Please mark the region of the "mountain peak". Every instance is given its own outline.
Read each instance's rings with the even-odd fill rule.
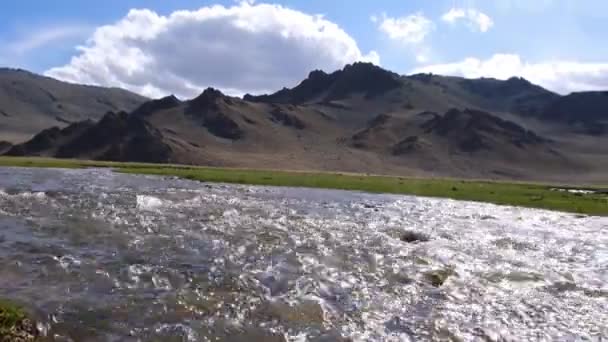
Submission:
[[[378,66],[368,62],[356,62],[354,63],[345,65],[345,66],[342,71],[367,71],[380,70],[387,71],[382,68]]]
[[[5,73],[17,73],[32,74],[31,72],[20,68],[13,68],[1,67],[0,70],[0,72]]]
[[[171,95],[158,99],[149,101],[144,103],[133,112],[133,115],[138,116],[143,116],[148,115],[159,110],[169,109],[177,106],[181,104],[181,102],[175,95]]]
[[[532,83],[523,77],[519,76],[514,76],[507,79],[507,82],[517,82],[529,84]]]
[[[307,78],[310,79],[315,79],[324,78],[329,75],[328,74],[322,70],[317,69],[310,72]]]
[[[227,98],[220,90],[210,87],[202,92],[199,96],[189,101],[188,100],[187,111],[191,113],[197,113],[211,109],[217,109],[219,106],[219,100],[223,98]]]
[[[215,98],[223,97],[224,95],[221,91],[212,87],[207,87],[203,92],[198,98],[217,99]]]
[[[173,94],[170,95],[162,98],[160,99],[164,101],[178,102],[181,101]]]
[[[399,75],[393,73],[371,63],[361,62],[357,62],[352,64],[348,64],[342,69],[329,74],[321,70],[314,70],[309,73],[308,77],[297,86],[291,89],[284,89],[270,95],[254,96],[248,95],[243,98],[249,101],[279,103],[301,104],[308,102],[316,102],[320,103],[343,99],[356,94],[362,94],[368,98],[376,96],[401,86]]]
[[[203,91],[199,96],[191,100],[190,102],[196,106],[201,106],[208,105],[214,103],[219,99],[225,96],[221,91],[212,87],[209,87]]]
[[[337,76],[329,95],[330,99],[338,99],[346,97],[352,94],[359,93],[364,94],[367,98],[371,98],[399,87],[402,85],[398,74],[393,73],[371,63],[357,62],[357,63],[346,65],[342,71],[336,72]]]
[[[515,77],[511,77],[505,81],[506,84],[512,86],[518,86],[523,88],[526,87],[536,87],[533,83],[526,79],[522,77],[513,76]]]

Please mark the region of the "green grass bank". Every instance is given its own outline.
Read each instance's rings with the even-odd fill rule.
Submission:
[[[0,166],[63,168],[113,167],[117,172],[165,176],[175,176],[187,179],[200,181],[260,185],[304,187],[363,191],[374,193],[404,194],[455,199],[562,211],[583,214],[608,216],[608,188],[592,187],[582,188],[599,192],[589,194],[558,191],[554,189],[581,188],[564,185],[523,183],[490,181],[425,178],[412,178],[341,173],[259,170],[148,164],[49,159],[50,158],[22,158],[0,157]]]
[[[37,337],[38,333],[33,322],[28,317],[27,313],[19,306],[11,302],[4,300],[0,300],[0,342],[17,341],[35,341]]]

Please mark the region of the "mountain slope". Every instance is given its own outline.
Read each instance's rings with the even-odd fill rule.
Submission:
[[[269,95],[256,96],[246,95],[243,99],[254,102],[264,102],[294,104],[315,103],[321,103],[344,99],[354,94],[359,94],[364,95],[368,99],[382,94],[401,86],[399,79],[399,75],[392,73],[372,64],[359,62],[351,65],[347,65],[344,69],[328,74],[320,70],[316,70],[310,73],[307,78],[298,85],[292,89],[285,88],[277,93]]]
[[[548,104],[560,97],[559,95],[533,84],[522,78],[513,77],[503,81],[491,78],[469,79],[428,74],[409,75],[407,79],[417,83],[413,86],[428,92],[433,91],[435,99],[448,98],[455,98],[471,106],[490,111],[509,112],[525,116],[538,116]]]
[[[366,127],[350,137],[349,144],[354,148],[393,156],[402,163],[433,173],[480,175],[508,175],[512,177],[531,177],[531,170],[572,170],[580,168],[578,163],[558,151],[559,145],[513,122],[505,120],[486,112],[468,109],[462,110],[452,109],[443,114],[428,111],[409,116],[403,116],[398,113],[381,115],[370,121]]]
[[[542,112],[541,117],[543,120],[564,123],[582,132],[594,135],[608,134],[608,91],[598,92],[580,92],[561,97],[549,104]]]
[[[12,148],[12,144],[8,142],[4,141],[0,141],[0,155],[4,153],[5,153]]]
[[[570,177],[584,169],[584,164],[560,153],[560,145],[519,125],[486,112],[453,109],[443,114],[424,112],[411,115],[404,112],[381,114],[358,129],[354,129],[320,110],[316,106],[250,102],[227,96],[214,89],[208,89],[195,99],[183,102],[171,97],[147,102],[131,113],[108,113],[97,123],[86,121],[61,129],[53,128],[45,130],[26,143],[14,146],[8,151],[8,155],[20,156],[27,155],[122,161],[130,161],[263,168],[335,170],[358,172],[490,178],[532,179],[540,173],[545,177]]]
[[[110,160],[134,160],[130,151],[141,149],[136,161],[165,162],[238,166],[243,165],[259,166],[265,159],[279,167],[286,167],[308,149],[322,149],[335,143],[335,134],[342,130],[331,125],[332,120],[314,109],[286,105],[253,103],[226,96],[214,89],[208,89],[195,99],[182,102],[172,97],[147,102],[131,113],[108,113],[100,122],[73,136],[65,131],[71,128],[53,129],[54,136],[69,138],[55,139],[56,144],[49,144],[45,149],[32,149],[27,147],[41,138],[37,136],[29,142],[15,146],[9,151],[8,155],[31,155]],[[307,167],[321,168],[311,156],[304,156],[303,162]],[[144,145],[156,147],[150,153],[143,149]],[[147,144],[138,144],[143,140]]]
[[[15,142],[20,142],[45,129],[55,126],[64,127],[71,123],[88,119],[98,120],[108,111],[132,110],[148,99],[139,95],[120,89],[80,85],[67,83],[21,70],[9,69],[0,69],[0,139]]]
[[[294,88],[285,88],[273,94],[257,96],[246,95],[244,99],[249,102],[289,104],[314,107],[338,120],[344,125],[351,125],[351,128],[359,128],[379,114],[397,112],[405,112],[411,114],[423,111],[445,112],[453,108],[462,109],[474,109],[494,113],[523,125],[527,125],[529,120],[543,121],[562,125],[562,122],[555,122],[543,115],[547,108],[562,97],[524,79],[514,77],[504,81],[490,78],[470,79],[429,74],[418,74],[407,76],[401,76],[368,63],[356,63],[329,74],[318,70],[310,73],[307,78]]]
[[[235,167],[338,171],[419,176],[454,177],[579,182],[608,182],[608,133],[591,135],[572,126],[561,114],[552,116],[562,106],[550,107],[557,101],[570,100],[536,86],[525,80],[515,78],[504,81],[489,79],[471,80],[425,74],[408,76],[399,76],[370,64],[358,63],[329,74],[315,70],[298,86],[265,96],[230,97],[211,87],[192,100],[182,101],[172,96],[145,102],[130,112],[110,111],[98,122],[87,120],[64,127],[47,129],[26,143],[2,148],[10,155],[27,155],[124,161],[137,161]],[[589,123],[601,122],[605,117],[600,110],[587,115]],[[601,109],[604,103],[596,101]]]

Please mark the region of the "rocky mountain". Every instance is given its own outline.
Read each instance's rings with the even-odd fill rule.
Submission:
[[[384,112],[402,110],[431,110],[441,112],[454,108],[473,108],[493,112],[514,114],[526,118],[545,118],[546,109],[562,97],[522,78],[514,77],[504,81],[490,78],[470,79],[429,74],[418,74],[407,76],[401,76],[368,63],[356,63],[329,74],[318,70],[311,72],[305,80],[292,89],[285,88],[273,94],[258,96],[245,95],[244,99],[252,102],[275,103],[298,105],[311,105],[318,104],[356,111],[364,107],[368,115],[363,118],[369,120],[369,111]]]
[[[27,143],[15,146],[8,151],[8,155],[30,155],[124,161],[169,162],[191,164],[236,165],[243,163],[258,164],[260,158],[272,160],[277,157],[276,152],[288,152],[283,146],[297,146],[300,139],[305,140],[316,134],[329,136],[328,132],[331,120],[318,111],[290,105],[260,104],[226,96],[217,90],[210,88],[191,101],[180,101],[173,96],[147,102],[129,114],[109,112],[96,124],[83,123],[72,125],[62,129],[54,128],[43,131]],[[39,141],[50,142],[41,150]],[[305,138],[299,135],[306,130],[310,130]],[[297,151],[293,151],[293,157],[297,158]]]
[[[579,131],[594,135],[599,135],[608,134],[608,91],[586,92],[573,93],[569,95],[558,98],[545,107],[540,117],[547,121],[554,121],[564,123]]]
[[[131,161],[260,168],[324,170],[419,176],[491,178],[575,182],[608,182],[608,134],[577,129],[568,118],[576,109],[563,111],[570,102],[575,109],[581,95],[559,96],[518,77],[503,81],[491,79],[474,80],[425,74],[400,76],[370,64],[357,63],[332,73],[314,71],[296,87],[261,96],[230,97],[213,88],[207,89],[194,99],[182,101],[173,96],[145,102],[129,112],[116,110],[108,112],[98,122],[89,120],[44,130],[26,143],[3,148],[10,155],[29,155],[123,161]],[[594,98],[593,106],[580,105],[586,125],[605,122],[603,94],[583,94]]]
[[[6,141],[0,141],[0,155],[6,152],[12,148],[12,144]]]
[[[452,95],[477,107],[492,111],[509,112],[527,116],[538,116],[548,104],[560,97],[560,96],[532,83],[522,78],[513,77],[504,81],[490,78],[468,79],[435,75],[414,75],[410,77],[426,84],[440,88],[440,93]]]
[[[395,114],[382,114],[370,121],[367,126],[350,137],[349,145],[357,149],[392,156],[400,163],[428,172],[451,173],[461,176],[465,174],[505,175],[516,178],[525,174],[532,176],[528,171],[554,168],[555,170],[578,169],[580,165],[568,156],[561,153],[559,144],[511,121],[505,120],[486,112],[470,109],[451,109],[444,113],[426,111],[410,116]]]
[[[244,99],[249,101],[258,102],[286,103],[295,105],[309,103],[326,103],[331,101],[344,99],[355,94],[359,94],[363,95],[368,99],[381,95],[398,88],[402,85],[398,75],[371,64],[365,63],[354,63],[356,64],[346,66],[343,70],[339,70],[329,74],[319,70],[312,71],[306,79],[293,89],[289,89],[285,88],[277,93],[269,95],[257,96],[246,95]]]
[[[373,119],[365,129],[352,136],[353,147],[362,148],[379,144],[376,141],[381,140],[379,147],[388,147],[396,154],[410,153],[430,145],[432,140],[436,144],[449,146],[454,152],[472,153],[487,150],[497,154],[506,147],[515,147],[523,150],[531,146],[536,146],[549,143],[549,141],[513,122],[501,119],[488,113],[476,110],[467,109],[463,110],[452,109],[443,114],[431,112],[424,112],[417,114],[418,118],[398,118],[383,114]]]
[[[118,88],[108,88],[71,84],[28,72],[23,70],[0,68],[0,139],[15,142],[20,142],[28,139],[42,130],[55,126],[64,127],[72,123],[84,120],[99,120],[107,111],[131,111],[148,99],[141,96]]]

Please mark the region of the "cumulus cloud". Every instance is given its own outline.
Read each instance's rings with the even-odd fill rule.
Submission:
[[[421,13],[416,13],[411,15],[397,18],[389,17],[385,14],[380,18],[372,16],[372,22],[377,23],[379,30],[393,40],[407,44],[415,44],[422,43],[426,37],[434,28],[433,22],[427,18]]]
[[[468,27],[472,30],[482,32],[487,32],[494,24],[492,19],[487,15],[475,9],[452,8],[442,16],[442,20],[450,24],[454,24],[458,21],[464,21]]]
[[[496,54],[488,59],[482,60],[475,58],[467,58],[459,62],[444,64],[431,65],[415,69],[412,73],[432,73],[445,75],[460,76],[469,78],[490,77],[501,79],[506,79],[513,76],[523,77],[550,90],[563,94],[577,91],[600,90],[608,89],[608,62],[594,63],[589,63],[573,61],[551,61],[532,63],[524,61],[518,54]]]
[[[73,82],[121,87],[153,97],[163,96],[172,93],[185,98],[194,96],[207,86],[217,87],[233,95],[269,92],[298,82],[312,69],[334,70],[354,61],[369,61],[379,65],[379,56],[374,50],[364,55],[360,50],[355,40],[336,24],[318,15],[312,15],[273,4],[255,4],[250,1],[236,4],[230,7],[215,5],[192,11],[177,11],[165,16],[146,9],[132,10],[121,20],[113,24],[97,28],[84,46],[78,47],[79,53],[66,65],[50,69],[45,73],[49,76]]]

